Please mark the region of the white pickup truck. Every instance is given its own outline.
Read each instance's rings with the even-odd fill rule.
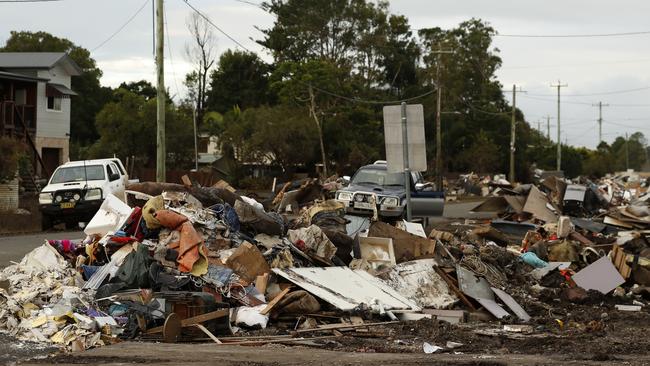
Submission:
[[[44,231],[54,224],[61,222],[65,223],[67,228],[76,228],[79,222],[88,222],[95,214],[108,194],[112,194],[123,199],[125,188],[129,181],[127,173],[121,161],[115,157],[108,159],[102,159],[68,162],[58,167],[52,175],[48,183],[42,190],[39,196],[39,204],[42,215],[42,226]]]

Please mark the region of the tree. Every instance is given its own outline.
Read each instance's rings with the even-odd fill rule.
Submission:
[[[85,146],[97,140],[98,136],[95,126],[95,116],[103,106],[110,98],[112,92],[110,88],[101,87],[99,80],[103,72],[98,68],[94,59],[90,56],[90,52],[86,49],[76,45],[68,39],[60,38],[46,32],[11,31],[10,36],[1,50],[7,52],[66,52],[83,70],[83,74],[72,78],[72,89],[79,94],[74,97],[71,106],[71,122],[70,135],[71,143]]]
[[[639,171],[646,162],[646,157],[645,148],[647,145],[647,141],[642,132],[635,132],[627,138],[620,136],[613,142],[611,148],[615,163],[615,170],[620,171],[628,169],[633,169]]]
[[[226,154],[232,153],[240,162],[270,162],[279,166],[285,171],[290,171],[297,166],[312,163],[317,142],[317,133],[305,110],[300,110],[294,106],[286,104],[282,104],[272,107],[265,106],[254,108],[250,108],[242,112],[237,107],[223,117],[224,129],[219,138],[219,143]]]
[[[118,88],[127,90],[135,94],[142,96],[147,100],[154,99],[157,97],[157,88],[148,81],[144,80],[141,80],[136,82],[132,81],[133,82],[122,82]]]
[[[122,159],[133,156],[144,166],[154,166],[156,153],[156,98],[147,100],[145,96],[136,94],[127,89],[119,88],[113,94],[114,101],[107,103],[97,116],[97,129],[102,137],[90,147],[89,154],[91,158],[97,158],[116,155]],[[170,167],[179,168],[187,166],[192,162],[193,138],[193,130],[191,118],[191,111],[177,108],[172,104],[166,104],[166,123],[168,130],[175,132],[167,135],[166,140],[168,156],[167,163]]]
[[[210,87],[207,98],[207,109],[221,113],[225,113],[236,106],[242,109],[260,106],[269,103],[275,103],[275,98],[269,87],[269,79],[271,67],[265,63],[254,53],[228,50],[220,56],[217,68],[210,75]]]
[[[202,122],[205,111],[205,106],[207,99],[207,81],[209,73],[215,61],[214,50],[214,46],[216,39],[209,22],[194,11],[187,20],[187,27],[192,37],[193,43],[186,45],[186,53],[191,62],[195,64],[195,69],[190,73],[186,77],[185,83],[188,88],[189,97],[196,108],[196,115],[197,121]]]
[[[471,145],[460,153],[458,160],[461,165],[460,170],[476,172],[477,173],[492,173],[496,171],[500,168],[499,153],[499,147],[490,139],[485,131],[481,130],[475,136]]]

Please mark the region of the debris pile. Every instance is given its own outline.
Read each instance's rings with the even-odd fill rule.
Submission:
[[[408,332],[395,334],[408,350],[428,353],[464,350],[466,340],[449,338],[455,331],[467,333],[469,324],[484,325],[471,328],[472,337],[524,337],[557,334],[571,327],[569,307],[606,303],[615,311],[645,311],[650,292],[650,245],[647,239],[650,213],[644,182],[626,183],[619,177],[609,177],[597,182],[573,182],[551,175],[535,184],[513,186],[498,179],[476,211],[497,212],[499,219],[439,223],[426,232],[421,224],[402,221],[386,222],[346,215],[345,205],[327,198],[332,186],[311,179],[284,185],[276,196],[261,202],[239,194],[231,186],[201,187],[164,183],[140,183],[129,185],[124,201],[110,195],[84,230],[87,236],[83,241],[49,241],[0,273],[0,328],[23,340],[57,344],[67,350],[77,351],[129,339],[160,340],[167,342],[205,340],[219,344],[255,344],[278,343],[311,345],[342,344],[344,339],[383,339],[410,321],[449,322],[444,337],[439,329],[423,338]],[[584,326],[596,331],[605,329],[604,318]]]

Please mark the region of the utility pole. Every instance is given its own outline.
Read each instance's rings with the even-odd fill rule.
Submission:
[[[546,126],[547,124],[547,140],[551,141],[550,136],[550,122],[551,116],[549,115],[546,116],[547,121]]]
[[[409,164],[408,143],[408,136],[407,113],[407,107],[406,102],[401,102],[401,119],[402,137],[403,155],[404,173],[404,177],[406,196],[406,217],[408,222],[411,222],[412,218],[411,199],[411,176]]]
[[[626,131],[625,138],[625,145],[626,163],[626,172],[629,168],[629,139],[628,134]]]
[[[454,52],[450,50],[442,50],[440,49],[436,51],[432,51],[432,53],[437,55],[436,70],[437,107],[436,114],[436,185],[436,189],[440,191],[444,190],[443,186],[442,157],[442,149],[441,126],[441,101],[442,89],[440,73],[441,55],[444,54],[450,54]]]
[[[197,111],[196,105],[194,105],[193,112],[193,123],[194,135],[195,165],[195,171],[199,172],[198,171],[198,145],[197,124],[197,115],[196,111]]]
[[[166,99],[164,83],[164,5],[163,0],[156,0],[156,55],[157,77],[157,140],[156,163],[156,178],[157,182],[166,182],[166,157],[165,134],[165,107]]]
[[[598,106],[599,110],[599,117],[598,121],[599,127],[599,140],[597,145],[598,145],[603,141],[602,138],[602,123],[603,119],[602,118],[602,107],[605,106],[609,106],[609,104],[604,104],[600,101],[599,100],[598,104],[592,104],[592,106]]]
[[[560,107],[560,89],[563,87],[568,87],[568,84],[562,84],[558,79],[558,83],[555,85],[551,85],[551,87],[557,87],[557,93],[558,97],[557,102],[557,151],[556,170],[559,171],[561,170],[561,130]]]
[[[512,104],[511,127],[510,153],[510,162],[509,179],[510,183],[514,183],[515,179],[515,152],[516,130],[516,92],[517,92],[515,83],[512,90],[513,95]],[[520,88],[520,92],[524,92],[521,90]]]

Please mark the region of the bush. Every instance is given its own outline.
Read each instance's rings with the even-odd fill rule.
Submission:
[[[24,147],[23,143],[15,139],[8,137],[0,137],[0,183],[5,183],[15,178],[19,166],[19,162],[24,152]]]

